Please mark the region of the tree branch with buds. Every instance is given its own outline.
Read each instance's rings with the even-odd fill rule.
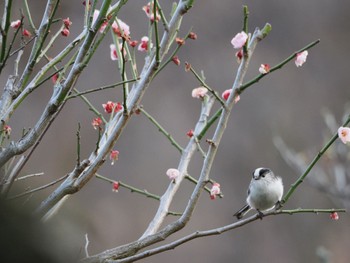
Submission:
[[[203,192],[213,199],[224,197],[219,184],[210,174],[225,131],[229,123],[232,110],[246,89],[252,86],[269,74],[276,71],[294,59],[297,67],[305,63],[308,50],[318,44],[319,40],[314,41],[289,56],[273,67],[263,64],[259,70],[260,74],[244,83],[252,57],[257,46],[271,31],[271,25],[267,23],[262,29],[256,28],[253,33],[249,33],[248,23],[249,11],[247,6],[243,6],[243,23],[242,32],[238,33],[231,41],[234,48],[239,50],[236,54],[239,65],[231,87],[220,95],[218,91],[208,85],[203,73],[199,75],[190,63],[185,62],[185,71],[190,72],[201,86],[192,91],[192,97],[201,103],[198,119],[187,134],[189,140],[184,148],[174,139],[173,131],[169,131],[141,106],[145,94],[152,85],[155,78],[173,61],[175,65],[180,66],[179,50],[184,47],[185,40],[198,38],[191,28],[183,38],[178,37],[184,15],[188,14],[194,4],[194,0],[179,0],[173,4],[169,16],[164,14],[161,1],[152,0],[142,8],[149,20],[148,31],[137,47],[137,41],[131,39],[129,26],[118,18],[127,0],[114,1],[110,0],[94,1],[86,1],[82,16],[83,30],[52,58],[49,57],[53,44],[61,37],[67,37],[72,23],[69,18],[56,18],[57,11],[60,7],[60,0],[48,0],[39,25],[36,29],[27,0],[23,1],[27,17],[10,24],[11,19],[12,1],[6,0],[0,30],[0,74],[12,55],[17,54],[14,64],[14,73],[8,77],[0,101],[0,165],[1,169],[0,190],[3,199],[17,199],[37,192],[55,185],[55,189],[40,203],[34,213],[36,217],[45,221],[50,219],[72,195],[78,192],[90,182],[93,177],[111,185],[115,193],[121,187],[148,198],[156,200],[158,206],[152,218],[138,239],[91,256],[87,250],[89,242],[86,234],[85,258],[81,261],[86,263],[101,262],[134,262],[177,247],[195,239],[224,233],[273,215],[308,213],[328,213],[335,221],[344,209],[304,209],[300,208],[286,210],[281,207],[262,213],[258,213],[239,221],[211,229],[195,232],[163,245],[159,244],[185,227],[191,220]],[[147,117],[180,155],[176,168],[169,168],[165,173],[170,179],[167,187],[160,196],[128,184],[123,181],[110,179],[99,174],[99,170],[109,158],[113,164],[118,159],[119,151],[114,148],[133,116],[140,113]],[[51,126],[69,101],[76,98],[80,98],[95,117],[91,123],[96,132],[88,154],[84,157],[82,134],[82,127],[78,121],[75,163],[65,175],[41,186],[15,194],[9,194],[12,186],[20,180],[34,176],[30,175],[18,177]],[[76,87],[79,80],[109,31],[111,35],[110,56],[115,62],[115,73],[120,81],[113,80],[113,84],[85,89]],[[32,123],[32,128],[24,130],[19,138],[14,139],[10,136],[11,128],[8,124],[16,111],[34,92],[38,92],[50,78],[54,82],[50,96],[45,102],[41,115]],[[339,136],[343,143],[350,142],[350,114],[337,132],[329,140],[308,165],[296,158],[291,158],[292,153],[281,140],[275,139],[275,143],[285,155],[285,159],[291,161],[302,173],[285,195],[281,203],[285,204]],[[89,96],[121,85],[120,92],[122,98],[118,101],[109,101],[103,105],[104,113],[90,100]],[[191,183],[191,194],[186,204],[177,212],[170,210],[185,180]],[[201,168],[198,174],[188,172],[196,152],[200,155]],[[134,50],[145,53],[143,67],[138,67]],[[26,32],[28,39],[23,41],[26,20],[35,35],[29,40],[30,31]],[[30,54],[23,70],[19,65],[25,52]],[[23,40],[15,50],[16,41],[21,31]],[[61,23],[57,31],[52,29],[54,23]],[[166,221],[169,215],[173,215],[170,222]]]

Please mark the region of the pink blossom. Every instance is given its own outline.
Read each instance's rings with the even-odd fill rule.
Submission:
[[[308,51],[306,50],[302,52],[297,54],[296,57],[295,61],[295,65],[298,67],[302,66],[306,61],[308,55]]]
[[[225,90],[222,94],[222,98],[227,101],[231,93],[232,89],[229,89]]]
[[[192,90],[192,97],[194,98],[198,98],[200,99],[204,98],[204,97],[208,91],[208,89],[204,87],[199,87]]]
[[[120,102],[116,103],[112,102],[113,101],[109,101],[105,104],[102,104],[103,107],[106,113],[112,113],[114,109],[114,112],[122,111],[123,107]]]
[[[338,136],[345,145],[348,142],[350,142],[350,128],[346,127],[340,127],[338,130]]]
[[[62,20],[65,27],[65,28],[69,29],[72,24],[72,23],[69,18],[68,16],[67,18],[66,18]]]
[[[259,67],[259,72],[262,74],[267,74],[270,70],[270,66],[267,64],[261,64],[260,69]]]
[[[132,47],[136,47],[138,43],[138,41],[134,40],[133,41],[129,41],[130,46]]]
[[[142,52],[147,51],[148,49],[149,42],[149,38],[147,36],[143,36],[145,37],[142,37],[141,42],[138,47],[138,50]],[[152,42],[150,47],[151,49],[152,47]]]
[[[57,81],[59,76],[59,75],[57,72],[56,74],[54,74],[51,78],[54,85]]]
[[[235,55],[237,60],[237,63],[240,63],[243,57],[243,50],[241,49],[238,51],[237,51]]]
[[[333,212],[330,214],[330,218],[333,220],[338,220],[339,218],[339,216],[337,212]]]
[[[149,3],[145,6],[143,6],[143,10],[146,14],[149,19],[153,22],[154,20],[154,14],[153,1],[151,5],[151,3]],[[156,21],[159,21],[161,17],[158,11],[158,8],[156,8]]]
[[[175,42],[180,46],[184,45],[185,44],[185,40],[182,38],[176,37]]]
[[[110,54],[111,60],[118,60],[118,56],[115,44],[110,44]]]
[[[114,112],[115,110],[115,112],[123,110],[123,105],[119,102],[118,101],[116,105],[115,106]]]
[[[118,52],[117,52],[115,44],[110,44],[110,54],[111,60],[116,61],[114,60],[118,60]],[[122,45],[123,44],[119,43],[119,48],[121,52],[122,49]],[[124,48],[123,52],[124,56],[126,55],[126,51]]]
[[[118,18],[116,23],[116,21],[113,22],[112,27],[114,33],[120,37],[125,36],[126,39],[128,39],[130,34],[130,28],[126,23],[119,19]],[[120,30],[119,28],[120,25]]]
[[[114,181],[112,185],[112,191],[114,192],[118,192],[120,184],[118,183],[120,182]]]
[[[65,28],[63,30],[62,28],[61,34],[62,36],[67,37],[68,37],[70,33],[69,29]]]
[[[177,66],[180,65],[181,61],[180,63],[180,60],[178,56],[174,56],[173,58],[172,56],[172,60]]]
[[[186,134],[189,138],[193,137],[194,133],[193,129],[190,129]]]
[[[185,64],[185,72],[189,72],[191,69],[191,64],[186,61]]]
[[[220,184],[218,183],[213,183],[212,187],[210,191],[210,197],[212,200],[217,198],[215,197],[221,193],[220,187]]]
[[[101,126],[102,122],[101,118],[97,117],[99,118],[94,118],[92,122],[93,123],[91,123],[95,130]]]
[[[196,33],[192,32],[191,31],[188,35],[188,38],[194,40],[196,40],[198,38]]]
[[[15,29],[19,28],[21,24],[21,20],[17,20],[12,22],[11,22],[10,26]]]
[[[25,28],[22,33],[22,35],[27,37],[31,37],[32,34],[27,30]]]
[[[237,103],[239,100],[240,102],[240,97],[237,93],[234,98],[234,102]]]
[[[3,131],[5,134],[5,135],[10,136],[12,129],[9,125],[5,125],[4,124]]]
[[[110,153],[110,157],[109,157],[111,161],[111,165],[114,165],[114,162],[118,160],[119,156],[119,151],[115,150],[112,150]]]
[[[243,31],[241,32],[236,34],[236,35],[231,41],[231,43],[235,49],[239,49],[243,47],[245,44],[248,38],[248,35]]]
[[[225,90],[222,94],[222,98],[227,101],[232,91],[232,89],[229,89]],[[240,96],[237,94],[235,94],[234,101],[236,103],[240,100]]]
[[[166,173],[166,174],[169,178],[171,180],[175,180],[180,174],[179,170],[178,170],[174,168],[169,168]]]
[[[121,103],[119,102],[117,102],[115,106],[115,112],[117,112],[123,110],[123,107]]]

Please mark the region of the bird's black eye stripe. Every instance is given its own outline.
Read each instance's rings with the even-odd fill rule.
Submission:
[[[267,169],[261,169],[259,172],[259,176],[261,177],[265,177],[265,175],[271,170]]]

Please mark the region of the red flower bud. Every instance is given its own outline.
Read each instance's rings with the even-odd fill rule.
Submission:
[[[197,38],[197,34],[193,32],[191,32],[188,34],[188,38],[194,40],[198,39]]]
[[[113,186],[112,191],[114,192],[118,192],[119,186],[120,186],[119,182],[115,181],[114,183],[113,181]]]
[[[180,63],[180,60],[178,56],[174,56],[172,59],[172,60],[177,66],[180,65],[181,61]]]
[[[70,33],[69,29],[65,28],[61,31],[61,35],[65,37],[68,37]]]
[[[22,33],[22,35],[27,37],[31,37],[31,33],[27,30],[25,28]]]

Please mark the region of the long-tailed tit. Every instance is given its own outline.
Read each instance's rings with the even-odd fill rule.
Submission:
[[[266,168],[257,168],[253,173],[253,177],[250,183],[248,190],[248,195],[246,201],[248,203],[233,215],[237,217],[237,219],[241,219],[246,213],[252,209],[257,210],[261,217],[263,215],[262,212],[274,208],[276,204],[279,204],[283,195],[283,185],[281,177],[275,175],[270,169]]]

